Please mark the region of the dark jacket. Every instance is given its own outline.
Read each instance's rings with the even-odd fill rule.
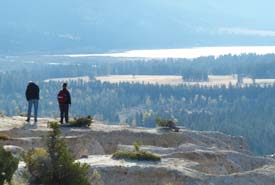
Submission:
[[[35,83],[31,82],[30,82],[27,87],[26,90],[25,94],[26,96],[27,101],[32,100],[39,100],[39,88]]]
[[[71,104],[71,99],[70,92],[65,88],[64,88],[60,91],[63,91],[67,96],[67,102],[63,103],[66,104]]]

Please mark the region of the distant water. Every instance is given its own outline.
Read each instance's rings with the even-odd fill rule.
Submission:
[[[92,54],[73,54],[63,55],[61,56],[76,57],[115,57],[136,58],[185,58],[190,59],[194,58],[210,56],[219,57],[219,56],[231,54],[231,55],[252,54],[262,55],[267,54],[275,54],[275,46],[233,46],[229,47],[200,47],[194,48],[172,49],[168,49],[146,50],[133,50],[117,53]]]

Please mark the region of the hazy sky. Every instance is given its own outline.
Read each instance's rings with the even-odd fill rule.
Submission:
[[[274,10],[275,4],[274,0],[167,0],[140,0],[136,1],[124,0],[6,0],[0,1],[0,52],[23,50],[64,51],[87,51],[97,49],[101,50],[124,49],[172,48],[195,46],[236,45],[272,45],[275,41],[275,12]]]

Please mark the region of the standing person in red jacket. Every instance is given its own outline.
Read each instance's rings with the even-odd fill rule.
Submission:
[[[69,105],[71,105],[71,98],[70,93],[67,89],[67,83],[63,83],[63,86],[62,84],[63,89],[59,91],[59,92],[57,96],[58,101],[59,105],[60,113],[60,123],[63,124],[63,120],[65,116],[65,122],[68,123],[69,121]]]

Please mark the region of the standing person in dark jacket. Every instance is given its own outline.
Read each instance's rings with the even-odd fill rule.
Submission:
[[[71,98],[70,93],[67,89],[67,83],[63,83],[62,88],[63,86],[63,89],[59,91],[58,95],[57,96],[58,101],[59,105],[60,113],[60,123],[63,124],[63,120],[65,116],[65,122],[68,123],[69,121],[69,114],[68,116],[69,109],[69,105],[71,105]]]
[[[28,102],[28,109],[27,122],[30,122],[31,114],[32,104],[34,107],[34,126],[37,127],[37,120],[38,110],[39,94],[39,89],[38,85],[37,85],[33,82],[29,82],[26,89],[25,95]]]

